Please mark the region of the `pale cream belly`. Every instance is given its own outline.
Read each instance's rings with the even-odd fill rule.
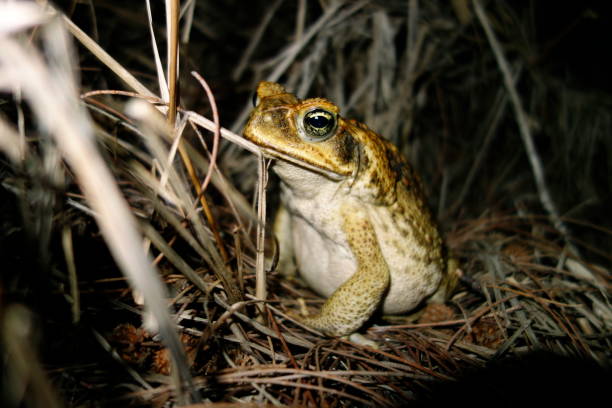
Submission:
[[[299,274],[303,278],[310,288],[322,296],[328,297],[356,271],[356,260],[349,250],[331,239],[325,238],[301,218],[295,216],[292,221],[292,234],[294,245],[294,253]]]
[[[298,269],[300,275],[313,290],[322,296],[328,297],[355,272],[357,267],[355,259],[342,236],[339,229],[328,232],[333,237],[325,237],[300,217],[292,217],[292,234],[294,245],[294,253]],[[425,267],[415,265],[413,260],[408,258],[398,259],[397,253],[393,253],[389,265],[391,277],[390,287],[383,301],[382,311],[386,314],[400,314],[410,311],[437,289],[441,276],[441,272],[438,266],[433,264]],[[424,268],[429,277],[425,278],[422,274]],[[385,255],[385,247],[382,254]],[[415,273],[419,269],[421,273]]]

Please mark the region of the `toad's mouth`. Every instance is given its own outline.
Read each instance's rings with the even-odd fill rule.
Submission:
[[[269,158],[283,161],[291,164],[317,173],[325,177],[335,181],[339,181],[345,179],[347,175],[335,172],[313,163],[298,159],[292,156],[285,154],[267,146],[257,145],[266,158]]]

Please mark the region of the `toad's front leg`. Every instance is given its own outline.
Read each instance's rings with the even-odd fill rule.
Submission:
[[[390,281],[390,275],[389,268],[382,254],[375,231],[366,214],[362,211],[345,204],[341,212],[344,216],[342,227],[347,239],[348,244],[356,259],[357,269],[353,275],[336,290],[332,294],[323,305],[320,313],[301,319],[305,324],[327,335],[334,336],[350,335],[356,331],[369,319],[380,304],[388,288]]]

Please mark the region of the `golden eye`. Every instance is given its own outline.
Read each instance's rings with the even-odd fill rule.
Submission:
[[[334,113],[321,109],[315,109],[303,115],[302,123],[302,127],[306,134],[307,138],[311,141],[322,141],[327,139],[333,135],[336,129],[337,123],[336,115]]]

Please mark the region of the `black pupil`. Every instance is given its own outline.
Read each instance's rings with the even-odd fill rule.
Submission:
[[[307,123],[314,128],[319,129],[323,129],[330,124],[329,114],[322,112],[315,111],[310,113],[307,119]]]

